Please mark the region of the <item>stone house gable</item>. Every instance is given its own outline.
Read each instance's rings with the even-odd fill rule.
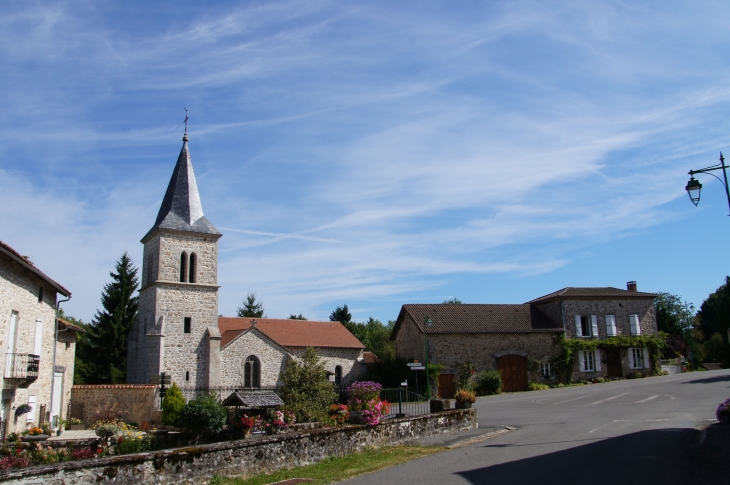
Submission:
[[[288,361],[294,357],[290,352],[253,326],[237,335],[231,340],[222,345],[220,352],[221,386],[239,386],[243,387],[244,381],[243,373],[245,360],[251,356],[257,357],[261,365],[260,373],[261,387],[275,387],[279,382],[279,376],[285,369]]]
[[[0,417],[5,425],[3,429],[5,434],[25,429],[27,423],[38,424],[42,421],[53,421],[54,416],[65,417],[65,406],[69,401],[73,378],[76,335],[84,330],[61,320],[58,321],[58,334],[56,339],[56,301],[64,297],[70,297],[71,293],[36,267],[33,263],[5,243],[0,242],[0,336],[0,344],[4,351],[0,363],[0,376],[3,380],[2,400],[0,404]],[[30,404],[33,412],[15,419],[12,411],[22,404]],[[54,369],[54,349],[56,356]]]

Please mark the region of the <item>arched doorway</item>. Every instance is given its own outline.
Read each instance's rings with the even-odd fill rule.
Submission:
[[[516,392],[526,390],[528,386],[527,363],[526,357],[514,354],[510,354],[498,358],[497,361],[502,380],[502,390],[506,392]]]

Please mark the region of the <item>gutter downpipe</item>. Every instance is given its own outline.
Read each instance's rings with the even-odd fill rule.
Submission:
[[[56,356],[59,330],[58,331],[59,321],[58,323],[59,318],[60,304],[68,301],[72,298],[69,294],[67,299],[61,300],[57,300],[56,307],[55,323],[54,332],[53,352],[53,356],[51,374],[51,386],[50,407],[51,407],[49,415],[51,418],[51,424],[52,426],[53,401],[55,382]],[[61,411],[59,408],[59,422],[60,420],[60,415]]]

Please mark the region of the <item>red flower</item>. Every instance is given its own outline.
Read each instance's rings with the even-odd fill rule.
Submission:
[[[123,437],[119,437],[117,442],[119,443],[117,444],[121,444],[123,441]]]

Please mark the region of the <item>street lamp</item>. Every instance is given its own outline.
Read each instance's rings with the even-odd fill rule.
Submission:
[[[700,200],[700,195],[702,184],[694,178],[694,174],[703,173],[707,173],[718,179],[725,186],[729,209],[730,207],[730,191],[728,188],[728,184],[726,170],[727,166],[725,165],[722,153],[720,153],[720,164],[715,165],[697,170],[691,170],[688,172],[691,177],[686,186],[686,190],[692,203],[697,206]],[[710,172],[721,169],[723,171],[724,181]]]
[[[424,341],[425,355],[426,371],[425,369],[427,384],[427,396],[430,400],[431,396],[430,384],[429,367],[429,356],[427,340],[427,328],[429,328],[434,324],[431,318],[425,315],[424,320]]]

